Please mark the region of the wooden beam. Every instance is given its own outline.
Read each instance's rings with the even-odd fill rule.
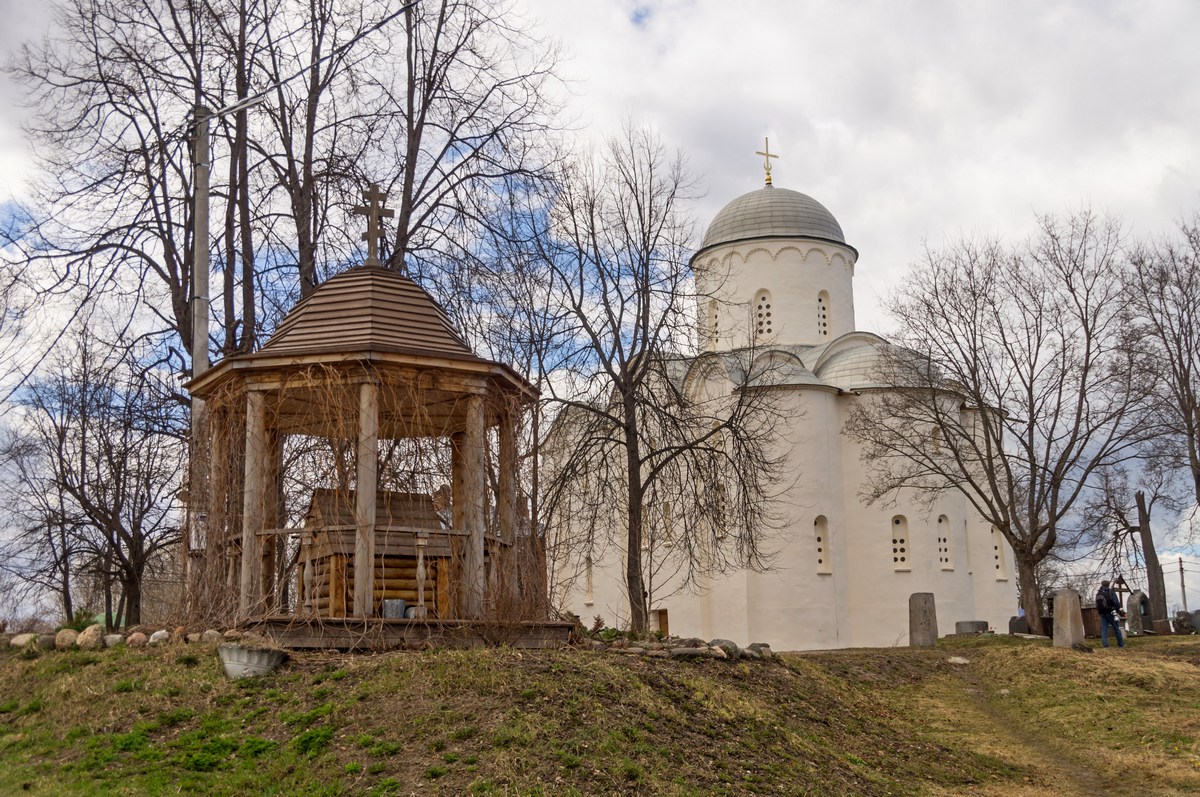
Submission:
[[[243,618],[261,611],[262,595],[261,564],[261,543],[257,533],[264,525],[264,505],[268,467],[266,447],[266,414],[265,395],[257,390],[246,393],[246,447],[244,477],[241,567],[239,601],[239,613]]]
[[[359,386],[359,417],[356,456],[356,528],[354,586],[354,615],[360,617],[369,617],[374,615],[373,594],[378,455],[378,385],[366,381]]]
[[[485,585],[484,544],[486,517],[486,426],[483,399],[477,395],[467,398],[467,420],[462,449],[463,460],[463,516],[461,526],[469,532],[464,556],[465,618],[470,619],[482,619],[484,612]]]

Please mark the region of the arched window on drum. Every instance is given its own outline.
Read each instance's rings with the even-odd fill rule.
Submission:
[[[823,290],[818,293],[817,312],[817,330],[819,338],[828,338],[830,334],[831,311],[830,306],[830,295],[828,291]]]
[[[764,289],[758,291],[755,297],[753,309],[755,324],[756,338],[770,337],[774,332],[774,320],[771,295],[769,291]]]

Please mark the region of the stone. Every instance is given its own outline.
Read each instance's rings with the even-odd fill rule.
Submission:
[[[738,645],[730,640],[724,639],[714,639],[709,644],[710,647],[722,650],[726,654],[728,658],[735,660],[739,658],[742,652]]]
[[[599,640],[591,640],[589,643],[590,648],[595,651],[603,651],[607,650],[608,646],[603,642]]]
[[[1011,695],[1011,690],[1006,688],[999,690],[998,694],[1003,697],[1007,697]]]
[[[235,641],[243,639],[243,633],[235,629],[229,629],[223,633],[223,639],[230,641]]]
[[[911,594],[909,600],[909,644],[913,647],[934,647],[938,636],[938,629],[936,613],[935,598],[933,593],[922,592]]]
[[[697,658],[702,657],[707,649],[703,649],[695,647],[677,647],[669,649],[671,658]]]
[[[23,648],[36,642],[39,634],[31,633],[21,633],[23,634],[18,634],[11,638],[9,645],[15,648]]]
[[[622,638],[618,638],[611,641],[610,648],[615,650],[618,649],[623,649],[629,647],[629,640]]]
[[[197,644],[201,642],[201,633],[195,632],[197,633],[189,633],[185,635],[184,639],[187,644]]]
[[[75,646],[79,633],[71,629],[61,629],[55,636],[55,648],[59,650],[65,650]]]
[[[741,650],[741,657],[746,659],[755,660],[762,660],[762,654],[756,650],[747,648]]]
[[[668,650],[660,648],[658,649],[651,650],[647,653],[647,657],[652,658],[670,658],[671,654]]]
[[[103,643],[104,627],[98,624],[93,624],[79,634],[76,640],[76,645],[83,650],[97,650],[103,648]]]
[[[955,634],[967,635],[987,633],[989,629],[989,625],[987,621],[970,620],[968,621],[957,621],[955,625]]]
[[[124,636],[120,634],[111,634],[103,636],[103,641],[105,648],[112,648],[124,644],[125,640]]]
[[[749,650],[753,650],[760,654],[763,659],[768,659],[773,658],[774,654],[769,644],[760,642],[750,643],[747,649]]]
[[[947,659],[948,663],[953,665],[962,666],[969,665],[970,661],[963,657],[958,656],[954,656]]]
[[[36,647],[41,650],[53,650],[56,646],[56,634],[40,634],[37,638],[36,643]]]
[[[1129,635],[1139,635],[1153,630],[1153,624],[1151,618],[1150,604],[1148,596],[1142,590],[1134,590],[1130,595],[1127,602],[1127,627]]]
[[[1055,592],[1053,598],[1053,647],[1072,647],[1083,644],[1084,639],[1084,632],[1080,596],[1074,589],[1062,589]]]
[[[127,645],[132,648],[138,648],[146,646],[148,642],[148,637],[141,631],[130,633],[126,640]]]
[[[732,658],[723,648],[717,647],[710,647],[712,648],[703,649],[702,654],[708,657],[717,659],[726,660]]]
[[[181,639],[185,636],[186,632],[186,628],[182,626],[179,626],[174,629],[173,636],[174,638]]]
[[[166,630],[159,630],[151,634],[148,641],[151,646],[154,646],[168,643],[171,639],[171,632]]]
[[[1009,621],[1009,635],[1029,634],[1029,624],[1027,618],[1023,616],[1012,616]]]
[[[200,640],[202,644],[219,644],[223,639],[222,633],[214,629],[207,629],[201,635]]]

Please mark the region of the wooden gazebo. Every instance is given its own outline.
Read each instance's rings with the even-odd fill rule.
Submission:
[[[207,555],[227,560],[226,590],[236,590],[236,614],[242,623],[286,616],[311,622],[380,618],[399,604],[412,607],[401,615],[415,621],[473,621],[485,618],[499,590],[514,588],[506,560],[519,533],[518,463],[515,436],[519,416],[537,394],[512,368],[475,356],[432,297],[411,280],[377,264],[372,254],[366,263],[331,278],[294,308],[259,352],[227,358],[190,383],[189,388],[209,408],[210,469]],[[419,492],[379,488],[380,442],[396,450],[407,444],[446,454],[446,487]],[[288,527],[284,498],[285,440],[294,435],[312,441],[332,459],[323,482],[312,484],[302,523]],[[292,569],[279,566],[286,550]]]

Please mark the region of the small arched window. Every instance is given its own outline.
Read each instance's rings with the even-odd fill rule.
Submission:
[[[939,515],[937,522],[937,534],[939,561],[940,566],[942,570],[953,570],[954,568],[951,546],[949,537],[950,533],[950,522],[948,516],[944,515]]]
[[[911,569],[908,547],[908,526],[907,519],[902,514],[892,517],[892,534],[891,538],[894,569],[898,571],[906,571]]]
[[[814,523],[814,536],[816,559],[816,570],[818,574],[828,574],[832,573],[831,553],[829,533],[829,525],[827,517],[823,515],[816,517]]]
[[[770,336],[774,333],[772,301],[770,292],[764,289],[759,291],[756,295],[754,305],[756,337]]]
[[[820,338],[829,338],[830,318],[831,314],[830,307],[830,296],[828,291],[823,290],[818,293],[817,318],[817,331]]]

